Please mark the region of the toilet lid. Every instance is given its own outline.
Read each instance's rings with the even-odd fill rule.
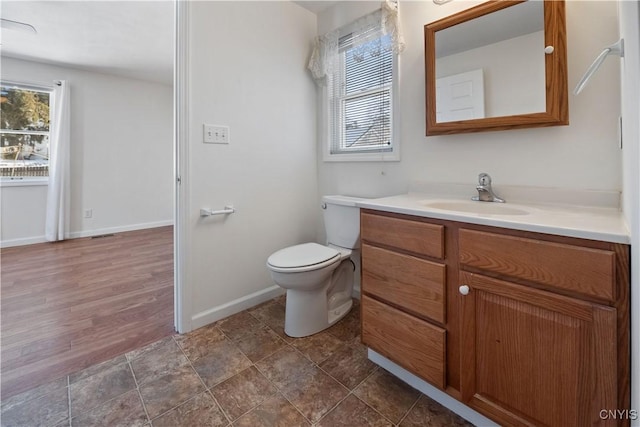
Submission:
[[[315,243],[306,243],[285,248],[274,253],[268,259],[268,264],[277,268],[294,268],[310,266],[323,263],[332,259],[340,257],[340,252],[332,248]]]

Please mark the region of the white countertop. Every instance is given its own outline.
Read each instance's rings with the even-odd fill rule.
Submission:
[[[448,198],[420,193],[410,193],[406,194],[375,199],[365,199],[356,203],[359,207],[388,212],[499,227],[572,237],[626,244],[630,244],[630,233],[622,214],[618,208],[606,207],[532,203],[504,203],[502,207],[527,212],[517,215],[493,213],[481,213],[439,209],[428,205],[437,204],[459,203],[459,206],[473,210],[475,203],[486,205],[494,202],[472,202],[467,198]],[[501,206],[478,206],[479,211],[493,210],[500,211]]]

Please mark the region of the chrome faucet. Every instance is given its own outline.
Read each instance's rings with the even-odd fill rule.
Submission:
[[[475,201],[492,202],[496,202],[503,203],[506,201],[496,196],[492,189],[491,184],[491,177],[486,173],[480,173],[478,177],[478,185],[475,187],[478,192],[478,196],[471,197]]]

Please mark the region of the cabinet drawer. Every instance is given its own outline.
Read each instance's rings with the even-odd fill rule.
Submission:
[[[386,245],[431,257],[439,259],[443,259],[444,253],[444,227],[440,225],[430,224],[417,221],[389,217],[366,213],[361,213],[361,235],[363,240],[373,243]]]
[[[363,244],[362,249],[362,291],[421,315],[425,316],[441,323],[445,323],[445,278],[446,266],[414,257]]]
[[[364,344],[441,389],[445,389],[445,350],[446,334],[444,329],[440,328],[363,295],[362,300],[362,340]]]
[[[615,253],[611,251],[587,248],[532,239],[500,235],[492,233],[461,229],[459,235],[460,262],[465,265],[570,291],[611,301],[615,300]]]

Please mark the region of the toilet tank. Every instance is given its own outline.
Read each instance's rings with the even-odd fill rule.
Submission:
[[[356,206],[356,202],[363,200],[362,198],[334,195],[336,196],[323,196],[322,200],[323,214],[326,235],[328,244],[332,244],[343,248],[354,249],[359,248],[360,232],[360,209]]]

